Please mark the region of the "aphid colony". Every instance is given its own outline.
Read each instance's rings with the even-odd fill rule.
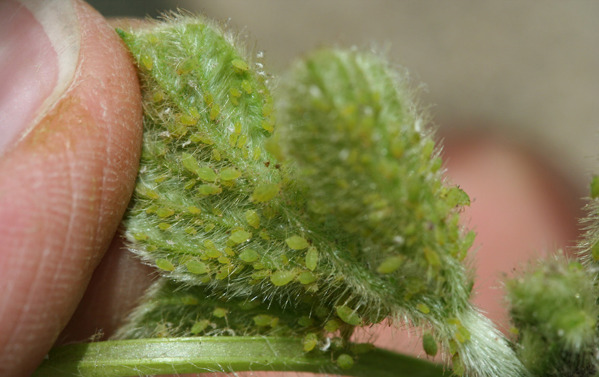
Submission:
[[[473,241],[473,233],[464,234],[457,219],[460,207],[469,203],[467,195],[458,188],[445,185],[441,172],[441,162],[430,134],[421,130],[421,120],[394,70],[382,58],[366,52],[322,50],[299,62],[283,80],[274,102],[264,80],[228,35],[202,20],[184,18],[141,31],[120,33],[138,63],[144,94],[144,140],[141,167],[135,194],[125,223],[132,250],[161,271],[168,281],[158,282],[121,332],[120,337],[199,335],[283,335],[302,336],[305,352],[316,352],[336,334],[340,336],[342,350],[355,327],[378,323],[386,319],[425,327],[424,349],[427,354],[436,355],[438,342],[448,351],[456,366],[487,368],[467,363],[482,359],[514,369],[519,367],[507,361],[512,351],[469,304],[471,280],[462,262]],[[349,369],[354,361],[348,350],[335,352],[338,365]],[[492,335],[478,338],[469,329],[473,324]]]

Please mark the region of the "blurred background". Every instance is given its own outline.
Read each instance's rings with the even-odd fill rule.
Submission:
[[[504,135],[515,142],[529,145],[550,160],[576,184],[586,184],[591,173],[599,171],[596,148],[599,141],[597,130],[599,115],[599,2],[548,0],[542,2],[520,1],[461,0],[448,2],[434,1],[352,0],[304,0],[300,2],[273,0],[152,0],[144,1],[94,0],[88,2],[107,17],[157,17],[163,10],[183,9],[204,14],[228,24],[234,29],[248,35],[256,50],[264,50],[270,72],[279,73],[295,58],[312,49],[328,45],[371,47],[387,53],[393,61],[409,70],[415,83],[425,83],[421,94],[422,104],[431,104],[429,110],[442,135],[448,127],[485,129]]]
[[[535,254],[541,254],[572,244],[580,228],[577,221],[591,174],[599,173],[598,146],[599,89],[599,2],[548,0],[542,2],[526,1],[457,0],[453,1],[321,0],[286,1],[276,0],[151,0],[147,1],[91,0],[90,4],[108,17],[155,17],[165,10],[182,9],[206,14],[248,37],[250,50],[264,51],[267,70],[275,74],[282,72],[294,59],[315,48],[326,46],[356,46],[384,52],[394,62],[408,69],[415,87],[419,88],[421,102],[428,111],[440,137],[445,139],[448,173],[475,199],[468,214],[479,235],[477,260],[487,261],[478,266],[477,301],[499,323],[505,325],[505,305],[501,298],[499,278]],[[522,181],[522,189],[510,189]]]

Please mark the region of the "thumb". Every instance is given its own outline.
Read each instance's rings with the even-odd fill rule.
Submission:
[[[134,69],[123,46],[101,16],[81,2],[68,0],[3,0],[0,5],[0,79],[4,84],[0,89],[0,289],[0,375],[23,376],[30,374],[47,352],[75,309],[94,268],[109,245],[128,202],[135,180],[141,140],[141,107],[139,89]]]

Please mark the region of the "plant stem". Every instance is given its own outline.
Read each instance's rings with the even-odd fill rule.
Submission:
[[[69,345],[54,348],[32,377],[75,376],[98,377],[115,377],[212,372],[257,371],[267,370],[276,371],[303,371],[317,373],[333,373],[359,377],[375,376],[386,377],[435,377],[450,376],[451,372],[439,365],[411,357],[376,348],[360,354],[355,363],[350,369],[344,370],[336,365],[330,352],[313,351],[308,353],[304,352],[301,339],[268,337],[195,337],[191,338],[166,338],[123,340]]]

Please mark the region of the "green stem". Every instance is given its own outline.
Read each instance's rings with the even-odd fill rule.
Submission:
[[[308,353],[304,352],[301,339],[268,337],[194,337],[192,338],[164,338],[109,341],[62,346],[51,350],[47,358],[33,375],[33,377],[74,376],[99,377],[114,377],[211,372],[258,371],[264,370],[279,371],[303,371],[317,373],[333,373],[359,377],[379,376],[384,377],[435,377],[450,376],[452,372],[445,370],[442,366],[411,357],[376,348],[358,356],[354,366],[346,370],[340,368],[334,363],[331,352],[312,351]]]

